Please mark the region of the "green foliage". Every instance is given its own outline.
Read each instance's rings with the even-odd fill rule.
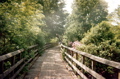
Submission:
[[[120,35],[120,32],[116,31],[116,33],[114,32],[118,27],[113,26],[107,22],[102,22],[96,26],[91,28],[90,31],[88,31],[85,35],[85,37],[80,41],[84,43],[84,46],[79,47],[78,49],[85,52],[101,57],[107,59],[115,61],[120,62],[120,56],[119,58],[120,52],[120,43],[116,37],[119,32]],[[102,72],[104,71],[105,72],[111,73],[115,73],[111,67],[99,64],[97,64],[97,70],[99,73],[104,74],[100,72]],[[101,67],[102,69],[102,71],[101,71]]]
[[[64,3],[62,0],[42,0],[38,1],[43,5],[43,12],[45,16],[46,27],[43,27],[44,32],[45,30],[47,42],[51,42],[49,41],[57,36],[56,35],[57,33],[60,37],[64,32],[64,30],[65,20],[67,15],[63,9]]]
[[[120,4],[116,10],[119,20],[120,18]]]
[[[98,25],[90,29],[90,31],[88,31],[85,35],[85,37],[80,41],[83,42],[86,46],[81,49],[92,54],[105,58],[112,60],[118,61],[120,60],[118,60],[113,57],[117,56],[118,53],[119,55],[119,46],[118,41],[114,38],[116,38],[115,35],[116,34],[111,31],[111,28],[113,28],[112,25],[106,22],[103,22]]]
[[[115,26],[111,28],[112,33],[116,34],[115,35],[115,40],[120,40],[120,25],[116,26]]]
[[[0,45],[1,43],[0,48],[1,49],[0,54],[3,54],[16,50],[16,49],[25,48],[31,45],[36,44],[36,43],[41,44],[45,42],[44,40],[43,31],[42,32],[41,27],[43,27],[45,25],[44,20],[43,20],[45,16],[43,14],[42,10],[42,6],[35,1],[34,0],[24,1],[20,2],[16,0],[14,1],[15,0],[11,1],[0,4],[0,26],[1,24],[0,29],[1,27],[0,32]],[[40,39],[42,40],[39,40]]]
[[[51,39],[50,43],[57,43],[58,42],[58,38],[56,37],[52,39]]]
[[[0,1],[0,55],[3,55],[7,53],[15,51],[19,49],[23,48],[26,50],[22,53],[22,57],[27,59],[28,60],[29,58],[33,58],[35,54],[35,52],[30,50],[27,50],[28,47],[32,45],[38,45],[38,52],[39,54],[43,53],[42,48],[43,47],[45,43],[49,43],[50,42],[54,43],[58,42],[58,37],[57,39],[56,34],[61,35],[64,31],[65,17],[67,16],[66,13],[64,13],[63,9],[62,9],[64,5],[62,1],[61,0],[57,1],[59,0],[4,0]],[[5,69],[7,69],[11,67],[11,63],[9,61],[4,63]],[[27,72],[29,66],[27,66],[23,68],[23,72]],[[15,57],[16,62],[19,61],[19,57]],[[52,38],[54,39],[51,39]]]
[[[8,62],[4,63],[5,69],[7,69],[11,67],[11,62],[10,61],[6,61]]]
[[[92,43],[96,45],[97,45],[102,42],[106,40],[111,40],[111,42],[115,40],[112,39],[114,38],[114,34],[110,31],[110,29],[112,25],[106,22],[103,22],[101,23],[95,27],[93,27],[90,29],[91,30],[86,33],[85,32],[85,36],[82,40],[83,43],[88,44]]]
[[[115,25],[120,25],[120,20],[119,22],[120,18],[120,4],[117,9],[116,9],[111,13],[109,13],[109,15],[107,17],[109,21]]]
[[[70,41],[74,40],[74,37],[76,40],[80,40],[84,37],[84,33],[86,33],[92,26],[96,25],[101,22],[108,19],[106,19],[107,13],[107,6],[106,2],[105,2],[102,0],[75,0],[74,3],[73,7],[73,11],[72,13],[67,19],[66,28],[67,26],[66,32],[67,33],[65,33],[68,38]]]
[[[29,46],[34,44],[38,44],[41,46],[42,46],[47,42],[45,41],[50,42],[50,39],[55,38],[57,33],[59,35],[63,34],[64,30],[65,18],[66,15],[63,10],[64,2],[61,0],[60,1],[56,0],[21,0],[23,1],[15,0],[5,0],[1,2],[0,3],[0,39],[0,46],[1,52],[0,50],[0,55],[5,54],[12,51],[22,48],[25,48]]]
[[[74,23],[75,24],[73,24],[66,29],[65,35],[67,36],[68,40],[73,41],[77,40],[81,40],[83,38],[83,34],[80,33],[83,32],[82,27],[78,27],[80,26],[78,25]]]

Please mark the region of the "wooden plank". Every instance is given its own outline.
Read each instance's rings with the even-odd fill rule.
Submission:
[[[67,53],[65,52],[66,55],[77,64],[82,68],[93,76],[98,79],[105,79],[105,78],[94,71],[83,64],[79,62],[79,61],[74,58]]]
[[[34,58],[30,58],[28,61],[23,64],[20,68],[10,79],[16,79],[14,78],[18,75],[25,65],[26,65]],[[36,53],[35,56],[37,55]]]
[[[75,57],[77,61],[79,57],[77,52]],[[74,65],[77,67],[77,64]]]
[[[111,66],[115,68],[120,69],[120,63],[118,62],[108,60],[97,56],[92,55],[88,53],[76,50],[77,49],[70,48],[66,46],[62,45],[63,47],[75,52],[76,53],[77,53],[84,56],[89,58],[100,63]]]
[[[95,72],[96,68],[96,61],[91,61],[91,66],[92,70],[94,70]]]
[[[28,49],[31,49],[38,46],[39,45],[31,45],[33,46],[29,46]]]
[[[20,72],[27,63],[33,59],[31,57],[27,62],[23,64],[20,68],[10,79],[15,79],[15,78]]]
[[[11,66],[15,65],[15,63],[16,59],[15,61],[16,56],[12,56],[14,57],[10,58],[11,60]],[[14,75],[14,69],[10,75],[9,73],[10,77],[12,75]],[[19,58],[19,60],[20,60],[20,59]]]
[[[14,71],[15,68],[24,61],[25,59],[26,58],[22,58],[24,59],[23,61],[22,59],[19,61],[14,65],[5,71],[3,71],[3,68],[2,69],[0,73],[0,79],[2,79],[6,76],[13,71]],[[0,56],[0,62],[5,62],[3,61],[14,56],[18,54],[20,54],[20,58],[21,58],[21,52],[25,51],[23,50],[25,49],[22,49],[12,52],[9,53],[4,55]],[[15,73],[13,77],[10,78],[14,79],[17,74],[19,74],[19,72],[20,72],[22,68],[21,68],[16,72],[18,73]],[[36,47],[37,46],[39,45],[34,45],[29,47],[26,49],[31,49]],[[24,63],[22,67],[24,66],[34,58],[30,58],[26,63],[25,61],[25,65]],[[46,46],[47,48],[51,46],[51,44],[46,44],[45,46],[44,48],[47,49],[45,48]],[[36,52],[39,50],[37,49],[35,50],[33,51]],[[38,54],[35,54],[36,57]],[[14,61],[11,63],[14,64]],[[0,66],[2,67],[4,67],[2,66]]]
[[[70,62],[66,56],[65,59],[75,71],[79,74],[81,78],[86,79],[88,79],[80,70],[73,65],[71,61]]]
[[[81,56],[81,63],[84,64],[85,62],[85,56]],[[82,73],[84,73],[84,69],[81,69]]]
[[[0,56],[0,62],[5,60],[9,58],[18,54],[24,51],[24,49],[22,49],[12,52],[9,53],[4,55]],[[35,47],[39,45],[34,45],[27,48],[30,49]]]
[[[24,58],[19,61],[14,65],[4,72],[2,72],[4,73],[0,75],[0,79],[3,79],[5,77],[11,72],[24,61]]]
[[[40,56],[36,56],[39,54],[36,54],[34,58],[31,62],[29,66],[29,70],[31,68],[34,63],[38,58]]]
[[[22,49],[12,52],[9,53],[4,55],[0,56],[0,62],[5,60],[18,54],[24,51],[24,49]]]
[[[91,66],[92,70],[96,71],[96,61],[92,60],[91,62]],[[92,79],[95,79],[93,76]]]
[[[28,69],[30,69],[34,63],[39,57],[40,56],[36,56],[39,54],[36,54],[34,59],[33,59],[28,67]],[[26,72],[22,74],[18,79],[24,79],[25,76],[27,72]]]
[[[12,64],[13,66],[8,69],[5,71],[4,72],[2,67],[4,66],[1,65],[2,70],[1,71],[0,75],[0,79],[2,79],[7,76],[7,75],[13,71],[14,73],[14,69],[20,65],[25,59],[25,58],[22,59],[15,64],[15,55],[16,55],[20,54],[20,58],[21,58],[21,52],[25,51],[23,50],[25,49],[22,49],[12,52],[9,53],[4,55],[0,56],[0,62],[3,64],[2,62],[7,59],[13,57]],[[39,45],[34,45],[27,48],[30,49],[31,49]],[[32,60],[32,58],[28,60],[24,65],[25,65]],[[35,50],[33,51],[36,52],[39,50],[37,49]],[[16,74],[12,77],[13,79],[16,75]],[[34,55],[37,56],[37,53]],[[19,72],[18,70],[17,72]]]
[[[33,51],[36,52],[39,50],[37,49],[35,50]]]

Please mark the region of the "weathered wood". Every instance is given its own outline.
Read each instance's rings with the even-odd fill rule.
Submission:
[[[108,60],[97,56],[95,56],[85,52],[79,51],[75,49],[62,45],[60,46],[63,46],[65,48],[75,52],[76,53],[77,53],[91,59],[100,63],[111,66],[115,68],[120,69],[120,63],[118,62]]]
[[[35,48],[39,45],[32,45],[34,46],[30,46],[26,49],[21,49],[13,52],[11,52],[7,54],[0,56],[0,79],[2,79],[6,77],[11,77],[11,79],[14,79],[19,73],[25,65],[32,61],[35,57],[39,55],[39,54],[35,52],[38,52],[38,49]],[[26,63],[26,58],[23,58],[22,60],[22,54],[24,53],[21,53],[25,51],[25,50],[29,51],[27,50],[33,50],[31,51],[37,54],[33,55],[35,56],[29,59],[28,60]],[[7,60],[10,59],[11,67],[9,68],[5,71],[4,70],[4,64],[6,60]],[[23,63],[21,68],[20,66],[20,68],[15,74],[14,71],[22,62],[24,62],[25,61],[24,65]],[[50,47],[52,45],[50,44],[46,44],[43,48],[42,50],[41,48],[42,51]],[[19,61],[16,61],[15,57],[17,57],[17,60]]]
[[[78,60],[78,53],[76,53],[76,57],[75,55],[76,60]],[[77,67],[77,64],[74,65]]]
[[[65,59],[75,71],[79,74],[82,79],[88,79],[83,73],[78,70],[80,69],[78,69],[73,65],[71,61],[69,61],[69,60],[66,56]]]
[[[22,53],[19,54],[19,59],[22,59]]]
[[[5,60],[18,54],[24,51],[24,49],[22,49],[12,52],[9,53],[4,55],[0,56],[0,62]]]
[[[11,65],[14,65],[15,63],[15,57],[14,55],[11,59]]]
[[[29,66],[30,69],[31,67],[38,58],[39,57],[38,54],[35,54],[35,55]]]
[[[105,78],[94,71],[83,64],[81,63],[77,60],[71,56],[67,53],[65,51],[66,56],[70,58],[72,60],[78,65],[82,68],[93,76],[98,79],[105,79]]]
[[[36,52],[34,53],[38,52],[38,49],[37,49],[33,51]]]
[[[31,45],[33,46],[29,46],[28,49],[31,49],[38,46],[39,45]]]
[[[29,63],[33,58],[30,58],[28,61],[23,64],[20,68],[10,79],[16,79],[14,78],[18,75],[25,65]]]
[[[75,59],[78,60],[78,53],[74,53],[75,55]],[[75,63],[74,63],[76,68],[80,67]],[[79,73],[75,72],[76,75]]]
[[[91,63],[91,69],[95,71],[96,71],[96,61],[92,60]],[[93,76],[92,79],[95,79]]]
[[[20,67],[20,69],[9,79],[13,79],[18,75],[25,65],[27,65],[31,60],[35,61],[36,60],[32,60],[39,54],[37,53],[32,57],[34,58],[31,58]],[[38,50],[37,48],[34,52],[38,51]]]
[[[81,63],[84,64],[85,62],[85,56],[82,56],[81,54]],[[84,73],[84,69],[81,69],[82,73]]]
[[[11,59],[11,65],[13,66],[15,63],[15,57],[14,55]],[[14,71],[13,69],[12,74],[9,75],[14,75]]]
[[[39,57],[37,53],[34,58],[32,59],[34,60],[30,59],[32,60],[29,66],[28,67],[29,70],[33,65],[34,63],[38,58]],[[26,71],[25,73],[24,73],[20,76],[21,77],[17,79],[24,79],[24,78],[27,73]]]
[[[12,52],[9,53],[4,55],[0,56],[0,62],[7,59],[20,53],[24,51],[24,49],[22,49]],[[34,45],[27,48],[30,49],[35,47],[39,45]]]
[[[96,61],[91,61],[91,66],[92,70],[96,71]]]
[[[4,73],[0,75],[0,79],[3,79],[5,77],[11,72],[25,60],[23,59],[22,59],[19,61],[14,65],[4,72],[2,72]]]
[[[39,67],[40,70],[38,71],[38,75],[36,75],[37,73],[35,72],[37,71],[32,71],[32,74],[36,73],[35,76],[37,76],[35,77],[39,76],[39,79],[77,79],[77,78],[74,74],[73,75],[71,71],[70,73],[70,70],[68,66],[69,65],[65,65],[67,64],[63,62],[60,51],[59,52],[59,47],[57,47],[59,46],[55,47],[52,49],[48,49],[42,57],[40,57],[36,64],[36,67],[34,64],[34,67],[32,67],[32,70],[38,68]],[[33,77],[29,75],[27,77],[28,79],[32,78],[35,79],[34,75]],[[39,65],[42,64],[41,67],[39,66],[37,67],[36,68],[37,64]]]

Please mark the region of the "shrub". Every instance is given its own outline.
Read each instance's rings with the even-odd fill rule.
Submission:
[[[119,39],[116,39],[116,34],[112,31],[115,29],[110,29],[114,27],[115,26],[113,26],[107,22],[103,22],[101,23],[96,26],[91,28],[90,31],[88,31],[85,35],[85,37],[80,41],[86,45],[83,46],[78,48],[78,50],[80,50],[94,55],[107,59],[116,61],[120,62],[120,43]],[[114,73],[116,72],[112,70],[115,70],[109,66],[106,66],[101,64],[97,64],[97,69],[98,67],[97,71],[102,74],[108,73],[109,74]],[[105,72],[106,73],[101,73],[101,72]]]

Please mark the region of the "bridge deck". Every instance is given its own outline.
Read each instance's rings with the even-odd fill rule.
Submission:
[[[77,79],[77,77],[73,74],[74,73],[69,70],[71,70],[67,65],[62,59],[62,57],[58,46],[47,50],[46,50],[44,54],[40,57],[38,59],[34,64],[30,70],[29,71],[25,78],[26,79]]]

